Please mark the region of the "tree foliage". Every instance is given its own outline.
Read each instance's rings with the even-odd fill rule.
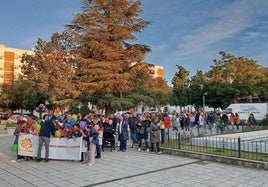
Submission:
[[[83,0],[83,12],[76,15],[71,24],[67,25],[67,32],[74,36],[74,40],[77,45],[75,49],[76,59],[77,64],[76,68],[76,81],[79,82],[79,89],[87,92],[91,94],[100,93],[118,93],[121,91],[125,92],[131,90],[130,77],[131,77],[129,69],[130,69],[133,62],[140,62],[146,52],[150,51],[149,47],[144,45],[138,44],[132,45],[127,42],[136,40],[136,38],[134,34],[140,32],[149,22],[140,18],[141,8],[141,1],[136,1],[122,0],[118,1],[112,0],[95,0],[91,1]]]
[[[31,84],[33,83],[28,80],[21,80],[11,85],[4,85],[2,89],[0,100],[0,105],[1,107],[11,109],[11,110],[24,109],[31,111],[33,111],[36,107],[36,103],[44,103],[47,98],[48,98],[46,94],[39,89],[38,87],[35,87]]]
[[[178,70],[179,71],[175,73],[174,77],[173,77],[171,82],[173,85],[173,87],[180,86],[184,86],[186,85],[189,74],[189,70],[188,72],[184,67],[177,65]]]
[[[207,77],[212,81],[214,81],[226,84],[237,83],[244,83],[246,82],[255,84],[260,82],[266,78],[260,69],[261,67],[255,60],[242,57],[236,57],[230,54],[221,51],[220,54],[223,58],[219,60],[215,59],[214,61],[214,65],[211,70],[207,73]]]
[[[50,101],[52,105],[58,105],[62,106],[70,104],[72,100],[78,97],[79,93],[76,86],[73,81],[75,69],[75,64],[73,63],[72,56],[63,36],[55,32],[52,36],[50,41],[43,41],[42,39],[38,39],[37,44],[35,48],[35,55],[23,55],[22,60],[22,71],[29,81],[33,82],[35,87],[39,87],[45,92],[49,95]]]
[[[203,99],[203,95],[206,94],[206,105],[216,108],[221,107],[225,108],[231,103],[236,101],[237,98],[258,96],[264,101],[268,101],[268,89],[267,82],[268,78],[267,74],[257,62],[257,61],[243,57],[236,57],[223,51],[219,53],[222,57],[220,60],[214,59],[214,66],[211,66],[211,70],[209,70],[206,74],[199,70],[187,81],[183,81],[187,78],[187,71],[182,67],[178,65],[179,71],[175,75],[172,80],[173,85],[173,101],[177,102],[180,105],[185,105],[184,95],[189,99],[186,102],[188,104],[194,104],[197,106],[202,106]],[[187,82],[187,89],[181,85]]]

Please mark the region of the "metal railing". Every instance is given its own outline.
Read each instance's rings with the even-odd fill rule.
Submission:
[[[239,137],[237,138],[215,137],[211,136],[203,137],[194,137],[182,135],[181,133],[174,131],[176,132],[170,132],[168,136],[165,137],[165,142],[162,144],[160,144],[161,147],[166,148],[196,152],[200,153],[204,153],[229,157],[243,158],[244,159],[255,160],[268,162],[268,137],[259,139],[250,139],[244,140]]]

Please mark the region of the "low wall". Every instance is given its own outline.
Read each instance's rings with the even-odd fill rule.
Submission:
[[[0,125],[0,134],[7,134],[6,125]]]
[[[268,170],[268,162],[265,162],[250,160],[238,158],[235,158],[227,157],[219,155],[215,155],[204,153],[193,152],[189,151],[172,149],[162,148],[161,149],[162,152],[167,154],[181,156],[185,157],[198,159],[203,160],[216,162],[234,165],[245,167],[256,168],[261,169]]]
[[[8,127],[7,130],[7,134],[9,135],[13,135],[14,131],[15,131],[15,127]]]

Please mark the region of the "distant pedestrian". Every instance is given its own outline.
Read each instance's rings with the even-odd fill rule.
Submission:
[[[234,113],[231,113],[230,117],[229,118],[230,123],[232,127],[233,130],[234,128],[235,121],[235,117]]]
[[[250,113],[250,114],[247,121],[249,126],[253,125],[257,125],[256,119],[255,118],[253,114],[254,113]]]
[[[177,116],[177,113],[174,111],[172,115],[171,122],[172,120],[172,127],[173,131],[177,131],[178,133],[179,128],[178,130],[179,124],[179,120]]]
[[[238,113],[235,113],[234,119],[235,121],[235,125],[237,129],[238,131],[239,129],[240,121],[240,117]]]
[[[226,127],[229,131],[229,126],[228,128],[229,122],[229,118],[226,111],[225,110],[221,117],[221,119],[224,125],[224,130],[225,128]]]

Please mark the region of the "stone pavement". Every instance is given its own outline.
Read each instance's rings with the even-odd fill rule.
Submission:
[[[11,162],[11,160],[16,158],[16,154],[10,151],[10,147],[14,140],[14,136],[0,136],[0,187],[17,186],[22,187],[39,186],[43,187],[58,186],[72,187],[81,186],[98,186],[102,187],[107,186],[111,187],[116,186],[125,186],[127,187],[142,186],[150,187],[148,186],[183,187],[185,186],[190,187],[222,187],[268,187],[268,172],[265,170],[246,168],[200,160],[164,154],[159,155],[150,153],[143,151],[139,152],[135,149],[128,148],[127,152],[109,152],[107,151],[102,153],[102,158],[96,161],[95,165],[91,166],[81,162],[52,160],[47,163],[42,162],[37,164],[35,161]]]

